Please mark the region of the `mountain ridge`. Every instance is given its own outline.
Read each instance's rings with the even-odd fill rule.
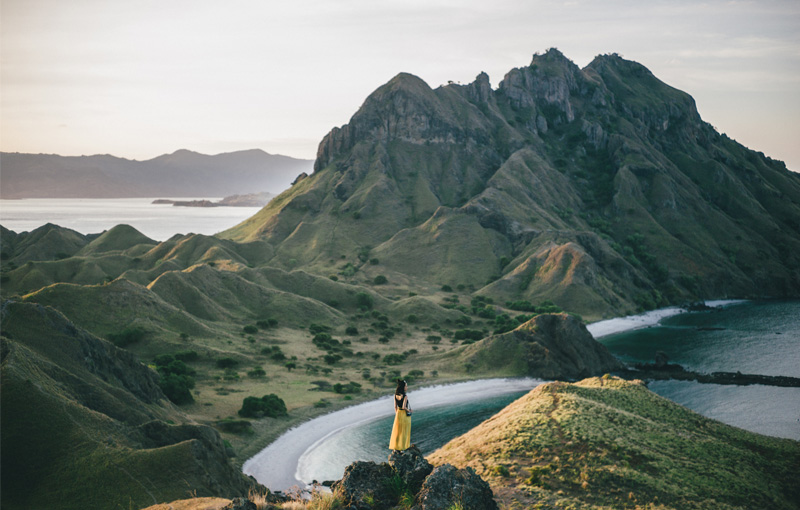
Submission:
[[[800,197],[800,175],[788,171],[784,165],[740,145],[701,120],[691,96],[662,82],[643,66],[614,54],[598,56],[582,70],[556,49],[534,56],[529,66],[510,70],[494,90],[484,72],[468,85],[450,84],[433,89],[412,74],[400,73],[368,97],[346,125],[332,129],[320,143],[314,172],[248,220],[219,235],[236,241],[263,240],[275,247],[274,264],[292,259],[297,265],[322,274],[336,268],[336,260],[367,251],[376,253],[386,271],[414,279],[419,286],[433,279],[439,284],[472,286],[476,292],[504,300],[554,300],[563,308],[597,318],[707,297],[800,295]]]
[[[110,155],[64,156],[49,154],[0,153],[3,169],[2,198],[122,198],[172,196],[177,197],[224,196],[264,191],[279,192],[289,187],[296,176],[311,169],[313,162],[275,154],[255,149],[208,155],[183,149],[145,160],[133,160]]]

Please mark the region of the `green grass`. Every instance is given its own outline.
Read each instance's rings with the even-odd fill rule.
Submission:
[[[674,508],[679,509],[794,508],[800,494],[794,482],[796,465],[800,462],[800,445],[796,441],[776,439],[744,431],[703,417],[652,393],[642,385],[608,377],[583,380],[577,384],[549,383],[534,390],[468,433],[453,440],[429,457],[433,463],[451,463],[459,467],[469,465],[489,480],[505,504],[528,504],[535,508]],[[497,472],[496,465],[507,466],[511,476],[507,477]]]

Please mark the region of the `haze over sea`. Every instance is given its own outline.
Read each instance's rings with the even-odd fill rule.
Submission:
[[[31,231],[50,222],[86,234],[100,233],[119,224],[126,224],[135,228],[148,237],[157,241],[165,241],[174,235],[191,233],[212,235],[234,226],[257,212],[260,207],[179,207],[166,204],[151,204],[157,198],[171,199],[169,197],[148,198],[78,199],[42,199],[0,200],[0,225],[15,232]],[[205,197],[191,198],[182,197],[175,199],[184,201],[197,200],[217,201],[222,199]]]

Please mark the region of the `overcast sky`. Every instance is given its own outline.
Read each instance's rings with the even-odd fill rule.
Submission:
[[[737,1],[655,0],[616,1],[434,0],[214,0],[2,0],[0,7],[2,70],[0,91],[0,150],[73,155],[106,153],[133,159],[147,159],[183,148],[210,154],[253,148],[313,160],[319,140],[333,127],[347,123],[369,93],[401,71],[418,75],[434,88],[451,80],[468,84],[480,71],[487,71],[494,88],[509,69],[529,65],[532,54],[555,46],[582,68],[596,55],[615,52],[645,65],[661,80],[694,96],[702,118],[743,144],[800,169],[800,3],[796,0]]]

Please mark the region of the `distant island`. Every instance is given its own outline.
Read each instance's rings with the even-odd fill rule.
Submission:
[[[151,203],[157,205],[172,204],[173,206],[194,207],[263,207],[276,195],[268,192],[259,192],[261,193],[240,194],[228,196],[217,202],[206,200],[191,200],[187,201],[164,199],[156,199]]]
[[[256,149],[213,155],[206,155],[187,150],[181,150],[144,161],[130,160],[109,155],[78,156],[74,157],[46,154],[0,153],[3,176],[3,183],[0,195],[2,199],[52,198],[113,198],[225,196],[249,193],[253,190],[263,190],[277,194],[289,188],[298,175],[312,172],[313,161],[266,153],[261,150]]]

